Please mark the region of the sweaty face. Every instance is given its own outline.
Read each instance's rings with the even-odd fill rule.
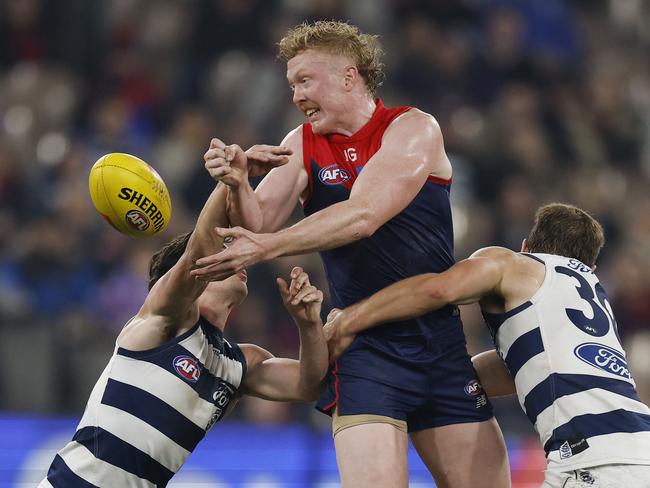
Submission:
[[[351,62],[343,57],[315,50],[307,50],[300,53],[287,62],[287,78],[293,93],[293,102],[311,124],[313,132],[317,134],[336,133],[342,117],[346,112],[346,98],[350,95],[345,88],[345,69]]]

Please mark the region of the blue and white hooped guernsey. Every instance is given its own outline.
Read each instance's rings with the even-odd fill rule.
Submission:
[[[566,471],[608,464],[650,464],[650,409],[639,400],[618,335],[617,325],[603,288],[590,268],[575,259],[543,254],[525,254],[545,264],[546,272],[543,284],[529,301],[504,314],[484,314],[495,340],[497,350],[507,365],[515,381],[519,402],[538,433],[547,455],[549,468]]]
[[[224,415],[245,374],[246,363],[240,348],[225,341],[219,329],[201,319],[194,327],[182,335],[157,348],[140,352],[129,351],[118,347],[93,389],[84,413],[72,441],[59,451],[39,488],[145,488],[164,487],[179,469],[209,428]]]

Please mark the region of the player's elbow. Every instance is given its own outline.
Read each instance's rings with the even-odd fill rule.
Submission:
[[[364,239],[372,236],[383,223],[378,222],[374,214],[367,209],[360,209],[352,226],[352,228],[354,235],[357,239]]]

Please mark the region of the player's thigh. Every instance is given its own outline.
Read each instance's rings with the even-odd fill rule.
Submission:
[[[496,420],[493,418],[485,421],[453,424],[416,431],[410,434],[413,443],[421,458],[435,479],[439,488],[507,488],[511,485],[508,459],[504,440]]]
[[[337,462],[343,488],[361,488],[365,487],[380,488],[406,488],[408,484],[408,466],[407,461],[408,441],[405,422],[396,420],[386,417],[366,415],[334,417],[334,439]]]

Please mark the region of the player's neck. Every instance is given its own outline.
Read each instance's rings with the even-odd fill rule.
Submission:
[[[335,132],[342,135],[349,137],[357,132],[370,121],[376,108],[376,102],[370,95],[365,94],[355,97],[351,97],[350,102],[346,108],[346,112],[341,117],[339,126]]]

